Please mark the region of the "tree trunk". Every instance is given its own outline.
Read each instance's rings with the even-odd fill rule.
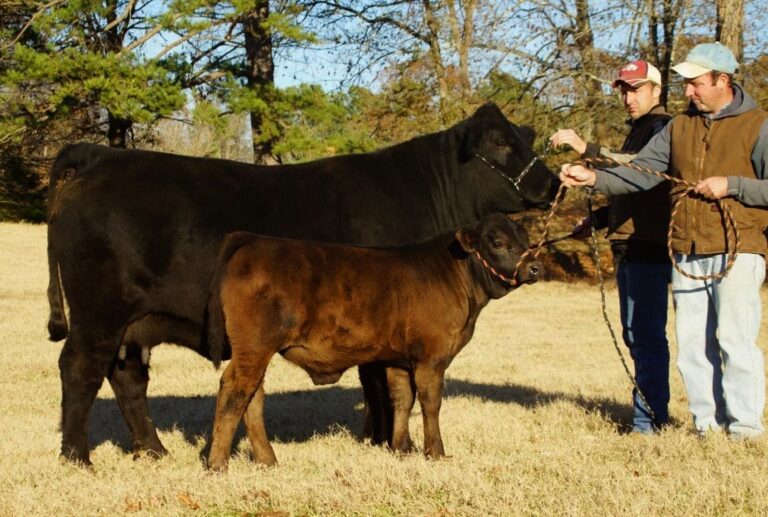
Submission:
[[[649,30],[651,50],[651,55],[646,58],[652,60],[660,72],[662,84],[662,91],[659,103],[666,108],[667,104],[672,60],[674,55],[676,41],[675,36],[677,25],[685,0],[661,0],[661,20],[659,17],[657,0],[649,0]],[[661,22],[662,36],[659,42],[658,28],[659,21]]]
[[[599,120],[603,94],[602,85],[592,64],[598,62],[594,46],[594,37],[591,27],[588,0],[576,0],[576,24],[575,45],[578,50],[582,69],[581,80],[583,87],[584,106],[587,113],[593,116],[593,120]],[[604,141],[608,136],[605,124],[598,123],[590,127],[585,127],[583,132],[587,140]]]
[[[111,111],[108,111],[108,126],[107,135],[109,146],[112,147],[127,148],[126,136],[132,129],[132,120],[115,116]]]
[[[743,56],[743,48],[744,0],[716,0],[717,15],[716,13],[716,40],[730,48],[739,63],[741,63]]]
[[[268,0],[256,0],[254,9],[246,18],[243,23],[244,28],[247,75],[247,83],[250,89],[258,91],[263,98],[268,96],[274,85],[274,68],[271,32],[264,26],[270,12]],[[275,137],[264,138],[263,127],[269,116],[262,112],[252,111],[250,117],[252,136],[254,163],[259,164],[275,164],[279,163],[273,152]]]
[[[107,53],[119,53],[123,48],[123,44],[125,36],[126,26],[120,23],[113,23],[117,20],[118,12],[118,2],[115,0],[108,0],[105,4],[108,8],[106,15],[107,27],[103,40],[98,41],[104,47],[95,50]],[[107,138],[110,147],[127,148],[127,136],[132,130],[133,120],[116,116],[111,111],[107,110],[108,114],[108,121]]]
[[[428,36],[429,54],[433,65],[438,88],[439,101],[441,120],[444,127],[448,122],[448,108],[449,104],[448,99],[449,91],[439,39],[439,25],[432,7],[429,0],[422,0],[425,15],[425,19],[428,30]]]
[[[458,55],[459,64],[458,69],[461,101],[465,102],[470,98],[471,92],[471,87],[469,71],[469,52],[474,42],[474,17],[476,4],[474,0],[464,0],[462,4],[464,11],[464,16],[463,25],[459,27],[459,21],[454,2],[453,0],[444,0],[449,14],[449,21],[452,44]]]

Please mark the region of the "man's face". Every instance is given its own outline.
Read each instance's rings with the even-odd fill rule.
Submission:
[[[685,96],[692,101],[697,108],[702,112],[707,113],[717,113],[729,100],[726,90],[729,86],[726,76],[720,74],[715,81],[711,73],[707,73],[692,79],[685,79]]]
[[[650,112],[652,108],[659,103],[660,87],[648,81],[647,83],[633,87],[626,83],[621,83],[620,88],[622,101],[629,116],[634,120],[636,120]]]

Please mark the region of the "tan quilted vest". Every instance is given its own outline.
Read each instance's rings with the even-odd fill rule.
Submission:
[[[693,183],[705,178],[715,176],[740,176],[750,178],[756,177],[750,158],[762,124],[768,115],[760,109],[754,109],[736,116],[713,120],[697,115],[685,114],[675,117],[671,122],[671,139],[670,174]],[[711,254],[726,252],[723,219],[715,204],[688,198],[682,201],[675,216],[672,237],[672,250],[684,254]],[[768,249],[763,231],[768,224],[768,209],[748,207],[733,198],[725,198],[731,208],[740,234],[740,252],[765,254]],[[671,197],[673,201],[678,199],[685,187],[673,186]]]

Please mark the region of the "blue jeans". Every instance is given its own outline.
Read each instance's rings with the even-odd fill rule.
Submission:
[[[636,390],[633,394],[634,415],[633,420],[633,431],[648,433],[665,424],[669,421],[668,404],[670,399],[669,380],[669,363],[670,357],[666,330],[668,303],[668,285],[670,280],[671,264],[667,263],[641,262],[631,262],[620,260],[617,265],[616,276],[619,294],[623,338],[634,362],[636,382],[655,415],[655,422]]]
[[[759,254],[741,253],[727,276],[721,280],[693,280],[673,271],[673,296],[676,313],[676,332],[679,351],[677,364],[686,388],[695,428],[701,433],[711,430],[724,429],[736,437],[752,437],[763,433],[762,415],[765,403],[765,379],[763,355],[756,343],[761,320],[760,289],[765,278],[765,259]],[[697,275],[709,275],[724,270],[725,255],[679,255],[675,256],[682,270]]]

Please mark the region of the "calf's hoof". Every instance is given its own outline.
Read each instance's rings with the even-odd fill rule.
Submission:
[[[400,443],[395,443],[390,445],[389,447],[392,452],[397,455],[405,455],[414,453],[416,450],[416,448],[412,441],[408,438]]]
[[[211,473],[218,473],[222,474],[227,472],[228,468],[228,462],[224,461],[225,462],[218,461],[214,462],[209,460],[206,466],[207,470]]]

